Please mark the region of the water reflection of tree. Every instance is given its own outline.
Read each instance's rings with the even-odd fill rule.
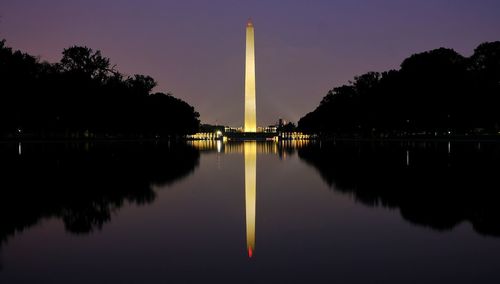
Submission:
[[[100,228],[111,219],[112,215],[127,203],[146,204],[153,202],[156,196],[151,186],[153,184],[161,185],[173,183],[194,171],[199,162],[199,152],[191,147],[183,144],[115,143],[84,143],[66,144],[58,143],[48,144],[24,143],[20,152],[17,144],[0,144],[1,157],[0,162],[0,195],[0,241],[4,242],[10,236],[36,224],[42,219],[53,217],[62,219],[67,231],[78,234],[89,233]]]
[[[345,143],[316,144],[298,150],[299,157],[318,170],[322,177],[330,187],[340,192],[352,194],[355,200],[369,206],[380,206],[399,209],[403,218],[412,223],[442,231],[451,229],[463,221],[469,221],[477,232],[485,235],[500,236],[500,213],[498,180],[497,176],[500,171],[500,145],[489,143],[456,142],[412,143],[403,142],[385,143]]]

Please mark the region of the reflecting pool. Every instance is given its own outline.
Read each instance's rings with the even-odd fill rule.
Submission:
[[[500,143],[484,141],[465,142],[451,141],[338,142],[249,142],[196,141],[188,143],[123,142],[67,143],[0,143],[0,283],[500,283]]]

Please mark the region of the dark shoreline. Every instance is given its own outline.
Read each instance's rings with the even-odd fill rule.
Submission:
[[[96,139],[0,139],[0,143],[71,143],[76,142],[74,143],[93,142],[158,142],[156,143],[172,142],[189,141],[186,139],[181,138],[169,139],[165,139],[143,138],[129,138],[125,139],[117,138],[98,138]]]
[[[412,142],[449,142],[447,141],[456,142],[500,142],[500,136],[493,136],[455,137],[401,137],[379,138],[366,138],[344,137],[330,137],[306,139],[310,141],[325,142],[333,142],[337,141],[348,142],[406,142],[404,141]],[[130,143],[134,142],[148,142],[165,143],[176,142],[199,141],[206,141],[204,140],[196,140],[185,138],[158,139],[152,138],[109,138],[75,139],[30,139],[0,139],[0,143],[62,143],[105,142],[126,142]],[[282,141],[291,141],[289,140],[279,140]],[[261,140],[265,142],[270,140]],[[229,140],[233,142],[237,140]]]
[[[379,138],[360,138],[338,137],[318,138],[314,141],[331,142],[337,141],[354,142],[402,142],[406,141],[417,142],[454,142],[500,142],[500,136],[483,136],[465,137],[459,136],[461,137],[401,137]]]

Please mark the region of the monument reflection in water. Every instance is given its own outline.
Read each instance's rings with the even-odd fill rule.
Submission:
[[[215,151],[219,153],[230,154],[230,153],[243,154],[244,158],[245,208],[246,249],[249,258],[253,257],[255,253],[256,231],[256,206],[257,174],[257,156],[260,154],[270,154],[278,156],[280,160],[292,154],[297,150],[309,144],[309,140],[296,140],[284,141],[279,143],[275,142],[250,141],[238,142],[223,142],[219,140],[215,141],[210,140],[206,141],[203,140],[199,141],[189,141],[193,147],[203,152],[209,153]]]
[[[398,141],[391,142],[313,141],[246,142],[216,141],[192,141],[187,144],[159,143],[23,143],[20,156],[18,143],[0,143],[1,190],[0,209],[0,283],[337,283],[500,283],[500,192],[496,186],[500,169],[500,144],[496,142],[432,142]],[[257,185],[259,189],[258,217],[256,198]],[[255,254],[257,232],[259,233],[257,254]]]
[[[251,258],[253,255],[255,248],[255,240],[256,194],[256,166],[257,146],[256,142],[245,142],[244,147],[245,173],[245,199],[246,221],[246,232],[247,244],[248,256]]]

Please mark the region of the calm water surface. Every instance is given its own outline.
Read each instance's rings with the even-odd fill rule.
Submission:
[[[350,142],[308,143],[218,143],[194,142],[190,144],[125,143],[0,143],[0,283],[500,283],[500,144],[489,142],[397,142],[373,143]]]

